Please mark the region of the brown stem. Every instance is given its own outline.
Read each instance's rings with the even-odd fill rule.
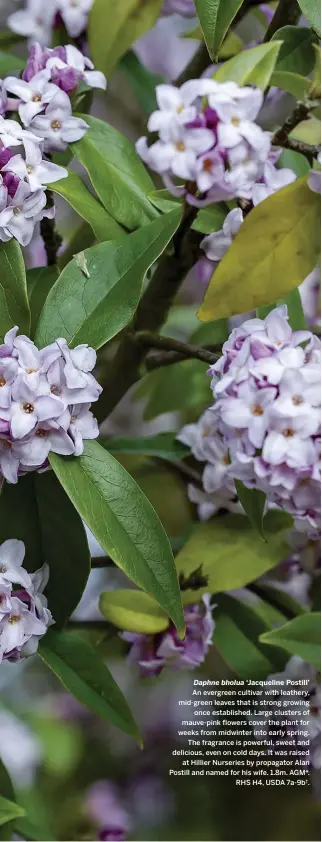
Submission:
[[[286,147],[286,145],[289,141],[289,134],[303,121],[308,120],[310,113],[310,107],[299,101],[291,115],[287,117],[282,127],[276,131],[272,138],[272,144],[278,146]]]
[[[270,41],[273,36],[278,30],[286,25],[296,25],[301,15],[301,10],[298,4],[297,0],[280,0],[277,7],[274,15],[269,25],[264,38],[264,42]]]
[[[173,253],[163,255],[142,297],[133,321],[129,328],[125,331],[117,352],[102,380],[103,392],[96,406],[96,415],[100,423],[114,408],[129,389],[140,377],[140,367],[146,356],[148,350],[146,346],[137,342],[135,334],[140,331],[159,331],[166,320],[171,305],[185,277],[198,258],[199,251],[200,235],[189,229],[197,213],[197,209],[187,206],[181,223],[173,241]]]
[[[201,347],[192,345],[166,336],[162,336],[151,333],[147,331],[142,331],[136,334],[136,341],[140,344],[142,344],[148,348],[158,348],[167,351],[175,351],[184,359],[197,359],[210,364],[214,364],[218,359],[218,355],[214,354],[206,349]]]
[[[40,230],[44,243],[47,259],[47,265],[50,266],[57,264],[57,253],[62,241],[61,236],[56,232],[55,225],[55,219],[44,217],[40,223]],[[48,189],[47,192],[47,203],[46,208],[50,209],[54,207],[54,199],[52,191]]]

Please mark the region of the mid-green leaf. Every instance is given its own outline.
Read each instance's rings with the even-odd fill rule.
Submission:
[[[89,129],[84,137],[72,146],[73,153],[85,168],[96,192],[105,208],[113,218],[130,230],[146,225],[158,215],[156,210],[146,196],[154,189],[153,183],[131,142],[113,127],[107,123],[94,117],[86,115],[79,115],[87,122]]]
[[[102,242],[114,239],[122,235],[123,229],[101,204],[89,190],[80,177],[75,173],[69,170],[68,177],[54,183],[49,187],[55,192],[62,196],[74,209],[80,217],[89,223],[98,241]]]
[[[4,825],[13,820],[17,818],[21,817],[25,815],[25,810],[18,805],[14,802],[7,799],[0,795],[0,826]]]
[[[148,268],[154,263],[165,248],[178,227],[181,216],[181,208],[179,207],[168,214],[161,216],[144,228],[118,240],[101,244],[89,249],[74,258],[65,268],[49,294],[41,314],[36,334],[36,342],[41,348],[62,335],[72,346],[84,342],[98,349],[118,333],[131,319],[136,309],[140,297],[143,281]]]
[[[235,17],[242,3],[242,0],[196,0],[196,8],[210,57],[216,59],[221,45],[228,29]]]
[[[39,645],[39,655],[68,691],[83,705],[88,708],[96,715],[110,722],[140,742],[141,740],[138,729],[125,699],[111,675],[108,669],[92,646],[82,638],[72,633],[49,630]]]
[[[163,0],[116,0],[95,0],[89,17],[88,34],[90,53],[96,67],[109,76],[113,70],[118,61],[135,41],[154,25],[161,11]]]
[[[260,639],[262,643],[273,645],[287,651],[290,655],[295,655],[312,664],[320,671],[321,665],[321,616],[318,612],[300,615],[281,627],[261,635]]]
[[[297,287],[316,265],[320,251],[320,196],[309,189],[306,176],[287,186],[262,202],[248,214],[232,245],[220,263],[211,279],[206,295],[198,314],[201,321],[208,321],[221,317],[235,315],[278,300]]]
[[[298,0],[301,9],[308,22],[313,29],[321,36],[321,7],[320,0]]]
[[[28,334],[30,329],[30,312],[27,292],[26,275],[25,267],[21,249],[16,239],[12,239],[7,242],[0,242],[0,342],[2,342],[5,334],[13,326],[18,325],[21,333]]]
[[[81,516],[107,554],[111,556],[114,561],[136,584],[155,598],[181,632],[185,629],[178,581],[169,541],[154,509],[136,483],[123,467],[106,451],[97,442],[86,441],[84,455],[76,459],[63,457],[51,454],[50,461],[57,476]]]

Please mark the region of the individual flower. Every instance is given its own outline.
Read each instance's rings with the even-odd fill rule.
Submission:
[[[107,840],[113,840],[113,842],[124,842],[127,836],[131,826],[131,820],[128,812],[123,806],[121,796],[115,784],[107,780],[98,780],[87,790],[85,802],[86,810],[90,818],[99,830],[99,839],[103,842]]]
[[[95,70],[92,61],[72,44],[67,44],[66,46],[44,51],[45,67],[51,74],[51,80],[63,90],[67,92],[73,91],[76,87],[78,83],[82,80],[90,87],[105,90],[107,85],[106,78],[102,72]]]
[[[213,375],[212,386],[215,402],[212,408],[218,429],[228,450],[231,476],[242,481],[248,488],[257,488],[266,493],[268,502],[286,509],[315,538],[319,530],[320,489],[320,341],[308,331],[292,331],[288,321],[287,307],[282,305],[269,313],[265,320],[254,318],[235,329],[223,347],[223,356],[209,370]]]
[[[43,590],[48,580],[48,566],[44,565],[42,569],[33,574],[29,574],[22,567],[25,551],[23,542],[13,539],[9,539],[0,546],[0,662],[3,660],[16,661],[33,654],[37,651],[39,641],[53,621]]]
[[[224,222],[222,229],[205,237],[200,244],[208,259],[215,262],[219,262],[222,259],[232,243],[234,238],[237,234],[243,222],[243,214],[241,208],[236,208],[229,212]]]
[[[56,0],[57,10],[60,14],[70,38],[78,38],[87,27],[88,16],[91,10],[94,0]]]
[[[0,346],[0,480],[3,476],[9,483],[16,483],[20,475],[32,470],[40,470],[47,466],[47,461],[50,451],[64,456],[81,455],[84,447],[83,440],[97,438],[98,426],[90,410],[91,404],[98,399],[102,390],[91,372],[96,363],[96,352],[84,344],[70,350],[65,339],[60,338],[40,351],[28,337],[17,335],[18,328],[13,328],[6,334],[4,344]]]
[[[321,269],[318,264],[302,283],[299,288],[303,309],[307,324],[311,327],[313,327],[321,324]]]
[[[270,135],[255,122],[263,102],[263,93],[257,88],[241,87],[235,82],[218,83],[215,79],[202,78],[184,83],[179,89],[166,84],[156,87],[158,110],[151,114],[148,124],[149,131],[159,133],[159,139],[150,144],[147,137],[141,137],[136,144],[137,152],[149,167],[161,175],[166,187],[176,195],[185,195],[188,203],[199,206],[218,201],[236,198],[252,199],[252,193],[255,184],[259,183],[267,196],[295,177],[290,170],[275,171],[271,158],[276,159],[276,153],[272,154]],[[177,185],[178,178],[185,183]],[[271,167],[266,166],[267,162],[271,163]]]
[[[186,636],[182,642],[172,622],[166,631],[155,635],[136,634],[124,632],[122,638],[132,644],[128,657],[129,663],[136,664],[142,677],[151,677],[158,676],[165,666],[175,670],[195,669],[204,661],[212,642],[213,632],[215,627],[210,606],[210,595],[205,595],[199,603],[186,607],[184,611],[186,627]]]
[[[50,82],[50,70],[42,69],[28,82],[15,77],[7,77],[4,81],[4,86],[7,92],[13,94],[19,99],[18,112],[22,122],[25,126],[29,126],[32,119],[38,114],[43,111],[56,93],[56,86]]]
[[[33,118],[30,124],[31,131],[37,136],[44,140],[44,148],[46,152],[51,152],[55,151],[62,152],[67,149],[68,144],[80,140],[86,133],[88,129],[87,123],[81,118],[74,117],[72,114],[72,108],[70,100],[67,94],[58,88],[57,91],[47,107],[45,114],[41,114]]]
[[[51,34],[57,9],[57,4],[56,0],[26,0],[26,7],[11,14],[8,18],[7,23],[10,29],[20,35],[28,37],[32,41],[38,41],[43,44],[50,43],[51,39]]]
[[[295,173],[289,168],[277,168],[272,161],[267,160],[264,165],[262,177],[258,182],[254,184],[251,190],[250,197],[254,205],[257,205],[269,196],[276,192],[288,184],[292,183],[296,178]]]

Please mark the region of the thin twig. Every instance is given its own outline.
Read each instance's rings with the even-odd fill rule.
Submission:
[[[44,217],[40,223],[40,230],[44,243],[47,259],[47,265],[50,266],[57,264],[57,253],[62,241],[60,236],[55,229],[55,219]],[[47,190],[47,203],[46,208],[50,209],[54,207],[54,198],[51,190]]]
[[[277,146],[286,147],[289,141],[289,135],[300,123],[308,119],[310,115],[310,106],[306,105],[302,102],[299,101],[291,115],[288,116],[281,128],[276,131],[272,138],[272,144]]]
[[[210,364],[214,364],[218,359],[218,355],[211,352],[202,347],[190,345],[190,344],[165,336],[161,336],[147,331],[142,331],[137,333],[135,338],[138,343],[150,348],[158,348],[167,351],[175,351],[184,359],[197,359]]]
[[[312,164],[313,160],[317,158],[320,151],[321,146],[313,146],[309,144],[287,137],[282,144],[277,144],[286,149],[300,153],[306,157],[310,164]],[[273,145],[275,145],[274,137],[272,140]]]
[[[264,38],[264,42],[270,41],[274,34],[281,28],[287,25],[294,25],[298,23],[301,15],[301,10],[298,4],[297,0],[279,0],[279,2],[274,15],[269,25]]]

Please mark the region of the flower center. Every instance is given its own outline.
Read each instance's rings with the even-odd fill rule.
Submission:
[[[33,168],[29,165],[27,165],[26,168],[27,173],[30,174],[33,172]]]
[[[28,414],[30,414],[34,412],[34,405],[30,403],[25,403],[23,406],[24,411]]]
[[[292,396],[292,403],[296,406],[301,405],[303,402],[303,398],[299,395],[296,395]]]
[[[48,433],[48,431],[44,429],[41,428],[37,430],[36,433],[37,436],[43,438],[47,437]]]
[[[1,374],[0,377],[0,387],[2,387],[6,385],[6,381],[4,377]]]
[[[203,170],[207,172],[211,172],[212,170],[212,161],[210,158],[206,158],[203,162]]]
[[[240,123],[240,119],[237,117],[233,117],[231,121],[233,125],[237,127]]]
[[[291,428],[287,428],[283,430],[283,436],[286,438],[293,437],[294,433],[294,430]]]
[[[185,145],[183,141],[178,141],[175,145],[177,151],[181,152],[185,151]]]
[[[51,126],[54,131],[59,131],[62,127],[62,125],[60,121],[58,120],[54,120],[51,122]]]
[[[14,208],[13,212],[15,216],[19,216],[21,212],[21,208],[17,206],[17,207]]]
[[[22,618],[18,615],[11,615],[8,620],[9,623],[12,624],[13,624],[20,621],[21,619]]]
[[[58,392],[57,386],[53,385],[52,385],[50,389],[51,393],[53,394],[57,394]]]
[[[39,369],[36,369],[30,368],[25,370],[27,374],[38,373]]]
[[[256,416],[262,416],[263,414],[263,410],[261,406],[257,404],[254,404],[252,407],[252,414]]]
[[[41,95],[39,94],[35,94],[32,99],[32,101],[36,103],[41,102]]]
[[[223,464],[225,465],[229,465],[230,463],[229,457],[228,453],[226,453],[223,458]]]
[[[76,417],[75,416],[71,416],[70,420],[70,424],[75,424],[76,420]]]
[[[183,110],[184,108],[185,107],[181,104],[176,107],[176,110],[179,115]]]
[[[4,565],[5,566],[0,567],[0,572],[2,573],[6,573],[8,568]]]

